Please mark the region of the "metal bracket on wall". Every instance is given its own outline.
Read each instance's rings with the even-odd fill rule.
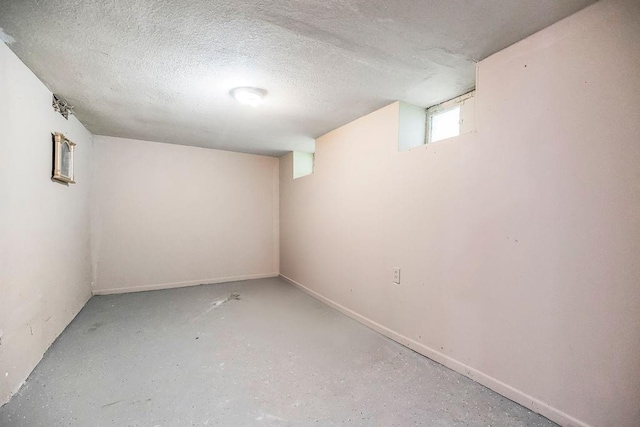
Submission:
[[[60,113],[64,118],[68,120],[69,114],[73,114],[73,106],[69,105],[63,98],[57,95],[53,94],[52,105],[55,111]]]

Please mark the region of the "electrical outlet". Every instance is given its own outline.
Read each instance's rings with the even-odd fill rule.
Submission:
[[[398,284],[400,284],[400,268],[393,268],[393,283]]]

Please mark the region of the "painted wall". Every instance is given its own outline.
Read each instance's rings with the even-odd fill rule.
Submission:
[[[479,63],[477,90],[477,132],[398,153],[398,102],[333,131],[317,140],[314,174],[295,181],[291,179],[291,155],[281,158],[281,273],[320,298],[416,350],[565,425],[640,426],[640,128],[640,54],[640,3],[632,0],[604,0]],[[392,285],[392,267],[401,267],[401,285]]]
[[[27,377],[50,345],[79,311],[91,295],[90,220],[90,204],[92,135],[72,116],[67,121],[51,108],[52,94],[4,43],[0,43],[0,127],[2,134],[0,141],[0,249],[0,404],[5,403]],[[75,175],[77,183],[67,186],[52,181],[52,133],[56,131],[61,132],[77,144],[75,156]]]
[[[278,188],[278,158],[175,145],[99,136],[95,136],[94,198],[92,219],[95,267],[94,292],[101,294],[184,286],[279,275]]]

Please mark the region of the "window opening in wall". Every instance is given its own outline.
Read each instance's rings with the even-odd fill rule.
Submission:
[[[429,136],[429,141],[433,142],[457,136],[460,134],[460,106],[455,106],[457,107],[430,115],[430,122],[429,127],[430,131]]]
[[[475,130],[475,90],[471,92],[434,106],[427,109],[427,142],[434,142],[450,138]]]
[[[312,174],[314,165],[314,153],[310,153],[294,151],[293,154],[293,178],[295,179]]]

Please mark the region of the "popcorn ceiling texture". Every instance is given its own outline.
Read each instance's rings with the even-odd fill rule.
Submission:
[[[475,87],[475,62],[594,2],[590,0],[486,0],[478,3],[461,0],[394,0],[336,0],[313,2],[299,0],[153,1],[8,0],[0,3],[0,25],[5,42],[48,87],[74,105],[77,117],[94,134],[140,139],[278,156],[290,150],[314,151],[314,138],[398,99],[426,107]],[[244,85],[261,87],[270,91],[264,106],[258,109],[238,105],[227,93],[231,88]]]

